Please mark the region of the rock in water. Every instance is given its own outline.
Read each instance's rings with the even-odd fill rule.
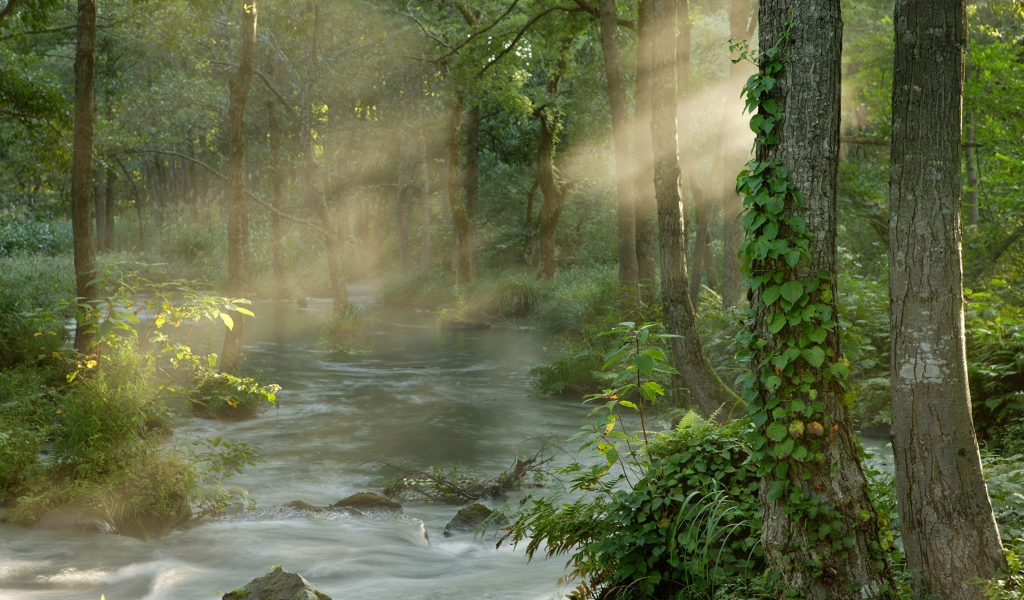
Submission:
[[[444,536],[449,537],[457,533],[475,533],[480,526],[488,519],[497,512],[480,503],[475,503],[461,509],[447,525],[444,531]],[[503,517],[499,517],[496,522],[490,524],[491,527],[497,528],[505,525],[508,521]]]
[[[329,596],[321,592],[299,574],[284,571],[281,566],[276,566],[266,575],[255,579],[243,588],[234,590],[224,595],[221,600],[331,600]]]
[[[404,513],[401,504],[397,503],[382,495],[370,492],[362,492],[350,496],[339,501],[330,507],[332,509],[354,509],[369,516],[391,516]]]

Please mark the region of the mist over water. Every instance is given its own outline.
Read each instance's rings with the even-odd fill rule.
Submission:
[[[264,457],[231,482],[247,489],[263,509],[296,499],[323,506],[360,491],[379,491],[393,473],[383,462],[409,468],[468,466],[487,477],[509,467],[517,453],[531,455],[540,443],[524,439],[551,436],[560,441],[577,431],[589,409],[572,400],[538,396],[531,389],[527,370],[544,359],[545,334],[503,325],[489,330],[441,332],[434,315],[403,312],[385,314],[358,343],[366,353],[347,354],[325,351],[316,331],[331,303],[314,301],[305,309],[292,305],[257,304],[246,328],[246,356],[263,381],[280,383],[279,405],[257,419],[235,423],[195,419],[177,435],[217,436],[259,445]],[[266,573],[274,564],[302,574],[333,598],[470,599],[541,599],[561,597],[564,559],[526,561],[522,551],[494,550],[494,539],[444,538],[441,531],[459,507],[408,502],[404,506],[408,521],[380,521],[269,510],[195,522],[149,543],[128,537],[32,530],[12,525],[0,525],[0,599],[120,600],[210,599]],[[353,297],[365,303],[372,290],[353,286]],[[423,540],[419,519],[424,522],[430,543]]]

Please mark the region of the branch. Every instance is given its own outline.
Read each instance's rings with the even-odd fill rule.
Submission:
[[[0,23],[7,17],[12,14],[15,7],[19,0],[9,0],[6,4],[3,9],[0,9]]]
[[[580,12],[583,10],[579,8],[556,6],[543,11],[532,18],[519,30],[508,46],[488,62],[478,74],[478,76],[482,76],[487,70],[499,61],[513,49],[525,34],[534,24],[547,15],[557,11],[562,11],[568,13]]]
[[[465,40],[437,59],[430,60],[432,64],[436,64],[448,58],[457,52],[466,45],[478,37],[491,29],[507,17],[514,9],[520,0],[514,0],[505,12],[497,18],[489,25],[473,33]]]
[[[177,152],[171,151],[152,149],[127,149],[108,153],[106,154],[114,156],[118,154],[137,154],[146,153],[172,156],[180,158],[198,165],[217,177],[223,181],[228,182],[227,177],[204,162]],[[315,223],[307,220],[297,218],[283,212],[267,203],[259,197],[247,190],[243,190],[245,195],[273,213],[287,220],[298,224],[307,225],[323,235],[327,235],[324,230]]]
[[[300,120],[299,116],[282,95],[271,82],[267,76],[258,69],[254,69],[255,74],[259,77],[267,88],[275,97],[283,108],[296,120]],[[239,64],[224,61],[212,60],[208,60],[212,64],[237,68]]]
[[[598,19],[600,18],[599,9],[585,0],[574,0],[578,7],[583,11]],[[617,17],[617,25],[631,30],[635,32],[636,30],[636,22]]]
[[[0,37],[0,42],[17,37],[42,34],[58,32],[77,28],[77,24],[73,24],[71,25],[47,29],[28,31],[18,32],[1,36]],[[12,5],[16,0],[10,0]]]

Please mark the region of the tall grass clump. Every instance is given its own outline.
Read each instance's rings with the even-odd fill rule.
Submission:
[[[478,282],[474,287],[469,302],[473,312],[485,316],[504,318],[526,317],[532,315],[542,303],[546,291],[545,286],[534,277],[521,273],[512,273],[506,272],[494,278]]]
[[[379,301],[385,306],[401,308],[411,308],[425,310],[435,310],[448,303],[454,299],[454,278],[451,274],[445,273],[430,272],[413,274],[398,274],[387,277],[381,282],[378,291]]]

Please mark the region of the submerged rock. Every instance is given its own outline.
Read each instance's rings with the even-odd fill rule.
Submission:
[[[361,492],[340,500],[330,507],[332,510],[347,509],[353,509],[365,515],[378,517],[383,516],[393,516],[403,514],[403,508],[400,504],[382,495],[370,492]]]
[[[279,566],[275,566],[267,575],[254,579],[243,588],[234,590],[222,596],[222,600],[331,600],[331,598],[319,590],[299,574],[285,571]]]
[[[484,522],[498,514],[496,511],[480,503],[475,503],[461,509],[447,525],[444,531],[444,536],[449,537],[458,533],[475,533]],[[498,529],[508,523],[507,519],[503,516],[499,516],[492,522],[488,526],[482,533],[490,529]]]

